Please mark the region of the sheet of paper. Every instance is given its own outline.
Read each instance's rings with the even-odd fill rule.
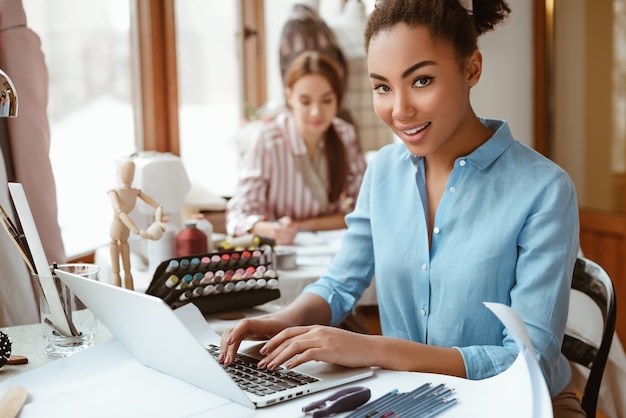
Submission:
[[[276,246],[275,249],[293,250],[296,254],[296,264],[299,266],[328,266],[332,259],[339,249],[345,230],[346,229],[338,229],[340,230],[320,231],[315,232],[309,231],[300,231],[296,236],[293,245]]]
[[[536,417],[553,417],[552,404],[546,383],[535,355],[533,346],[524,323],[518,314],[510,307],[504,304],[485,302],[485,304],[496,315],[509,331],[526,359],[529,376],[531,383],[533,404],[534,408],[531,416]]]
[[[9,190],[20,222],[24,230],[24,234],[28,243],[42,289],[49,307],[53,323],[66,335],[69,336],[73,335],[66,316],[65,315],[59,294],[53,280],[49,265],[24,191],[23,186],[19,183],[8,183]]]

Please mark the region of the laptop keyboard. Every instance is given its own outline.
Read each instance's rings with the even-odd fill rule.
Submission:
[[[319,380],[319,379],[281,367],[274,370],[261,369],[257,368],[258,360],[250,356],[238,353],[233,363],[229,366],[223,366],[224,369],[242,390],[255,394],[259,396],[264,396],[284,390],[308,384]],[[210,354],[216,359],[219,355],[219,347],[215,345],[209,345],[207,348]]]

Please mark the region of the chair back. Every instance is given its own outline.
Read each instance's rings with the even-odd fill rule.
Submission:
[[[579,364],[589,369],[589,375],[584,390],[582,401],[582,407],[588,417],[595,417],[599,393],[602,377],[609,353],[615,328],[616,316],[616,301],[613,283],[606,271],[599,264],[580,256],[576,262],[573,275],[569,311],[562,351],[570,362]]]

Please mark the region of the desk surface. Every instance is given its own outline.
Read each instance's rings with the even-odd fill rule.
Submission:
[[[218,397],[219,403],[215,404],[215,395],[139,364],[110,334],[103,326],[99,329],[95,346],[64,359],[52,360],[43,355],[44,344],[39,324],[3,328],[14,342],[14,354],[28,355],[31,361],[26,366],[6,366],[0,369],[0,394],[15,385],[23,385],[29,390],[30,398],[19,417],[24,418],[47,416],[84,417],[134,416],[138,413],[143,416],[175,418],[176,416],[195,417],[233,416],[240,417],[302,417],[301,409],[304,405],[328,396],[333,390],[307,396],[257,410],[251,410]],[[443,418],[466,416],[499,417],[505,410],[508,417],[526,417],[532,415],[532,381],[528,380],[528,367],[524,356],[520,355],[514,365],[500,375],[480,381],[472,381],[447,376],[422,373],[399,372],[377,369],[373,377],[351,384],[370,388],[374,400],[395,388],[402,392],[407,392],[427,382],[438,384],[442,383],[455,390],[460,403],[439,416]],[[239,319],[208,317],[208,322],[214,330],[226,326]],[[192,400],[185,411],[176,409],[171,396]],[[245,315],[257,315],[273,307],[266,306],[241,312]],[[111,353],[122,353],[114,361],[108,357]],[[158,397],[157,393],[167,393],[168,397]],[[197,412],[188,413],[190,408]]]

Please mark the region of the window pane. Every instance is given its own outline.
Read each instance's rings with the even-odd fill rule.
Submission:
[[[176,27],[180,110],[179,114],[180,140],[180,154],[191,182],[205,187],[218,195],[231,196],[236,184],[236,165],[238,158],[234,141],[234,137],[239,128],[243,112],[241,81],[241,57],[237,34],[240,18],[237,1],[176,0]]]
[[[115,160],[135,151],[133,109],[131,105],[131,71],[130,54],[131,44],[129,0],[23,0],[29,26],[40,36],[49,74],[49,103],[48,110],[51,134],[51,159],[57,190],[59,220],[67,254],[71,258],[110,241],[108,231],[112,210],[106,191],[116,184]]]

